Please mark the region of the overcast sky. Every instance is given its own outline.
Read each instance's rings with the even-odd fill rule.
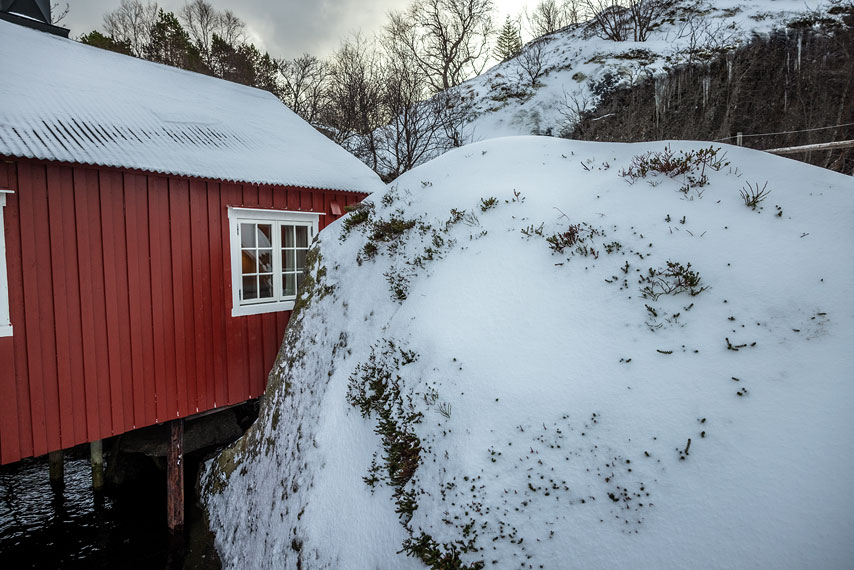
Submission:
[[[217,9],[230,9],[247,23],[254,43],[275,57],[293,58],[303,53],[309,53],[322,57],[328,56],[349,33],[360,30],[369,35],[380,29],[384,23],[388,11],[405,9],[410,0],[245,0],[238,2],[219,0],[209,0]],[[77,37],[94,29],[102,29],[103,14],[119,6],[119,0],[70,0],[70,12],[61,25],[70,28],[72,37]],[[501,25],[506,14],[517,16],[527,4],[534,4],[536,0],[495,0],[496,10],[496,25]],[[176,13],[187,0],[159,0],[158,5]]]

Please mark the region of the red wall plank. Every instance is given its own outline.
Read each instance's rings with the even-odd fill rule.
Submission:
[[[193,404],[195,412],[213,408],[212,357],[211,334],[212,325],[210,311],[211,292],[210,287],[210,245],[208,241],[207,186],[204,181],[192,180],[189,185],[190,197],[190,223],[192,258],[193,317],[195,369],[193,381],[196,391]]]
[[[170,207],[170,230],[172,246],[172,295],[174,302],[174,309],[176,364],[176,377],[172,379],[176,386],[177,396],[177,417],[191,414],[190,402],[194,399],[195,393],[194,379],[192,373],[195,367],[192,349],[193,342],[192,335],[192,287],[190,271],[192,264],[189,237],[186,233],[187,223],[189,216],[189,192],[187,180],[169,179]]]
[[[74,445],[89,441],[88,434],[84,358],[82,318],[79,279],[79,265],[76,245],[77,239],[77,230],[73,173],[71,167],[63,167],[61,174],[61,189],[59,199],[61,204],[60,215],[63,220],[63,234],[59,244],[62,252],[66,274],[65,278],[68,302],[67,309],[68,324],[67,329],[71,376],[72,405],[74,430]]]
[[[161,177],[149,178],[150,262],[152,285],[152,319],[155,343],[154,348],[156,399],[156,422],[162,422],[177,418],[176,351],[173,311],[171,243],[169,221],[169,198],[168,179]]]
[[[226,326],[227,344],[229,353],[228,364],[229,375],[227,404],[239,403],[242,394],[248,394],[249,360],[247,324],[248,318],[233,318],[230,314],[233,295],[231,283],[230,253],[226,253],[223,265],[223,281],[227,284],[226,295],[227,304],[225,309],[228,313]],[[244,204],[242,186],[235,184],[221,184],[223,209],[231,205]],[[230,251],[230,238],[228,225],[223,222],[222,246],[225,253]]]
[[[50,369],[55,367],[55,350],[52,346],[52,308],[45,306],[50,302],[49,296],[40,294],[44,286],[50,291],[50,282],[41,282],[42,277],[50,278],[49,272],[39,270],[49,259],[49,244],[45,244],[48,234],[45,227],[47,206],[44,167],[39,165],[21,164],[19,170],[20,175],[19,186],[20,224],[23,279],[23,295],[25,307],[25,320],[29,334],[26,348],[29,373],[30,401],[33,430],[34,453],[40,455],[59,445],[59,421],[58,396],[55,383],[45,382],[45,376],[51,376]],[[38,256],[46,253],[47,257],[39,261]]]
[[[72,352],[71,345],[72,326],[68,307],[79,303],[79,298],[75,298],[69,287],[64,244],[68,235],[74,235],[74,226],[67,227],[67,221],[63,211],[63,194],[70,191],[68,177],[62,172],[68,168],[48,164],[46,168],[47,186],[47,201],[49,216],[50,260],[45,260],[49,265],[53,279],[52,295],[55,324],[56,361],[57,373],[53,378],[46,378],[46,382],[56,382],[59,398],[60,428],[60,439],[62,447],[70,447],[76,444],[75,438],[73,390]]]
[[[127,317],[122,315],[120,304],[117,261],[120,257],[124,257],[125,253],[119,242],[120,232],[116,218],[116,203],[123,203],[122,195],[122,182],[120,173],[103,171],[99,174],[102,242],[107,344],[108,354],[112,435],[126,431],[125,404],[125,391],[123,381],[123,361],[125,357],[120,335],[121,331],[126,330]]]
[[[0,464],[16,460],[22,455],[20,441],[17,385],[16,378],[16,368],[13,338],[4,336],[0,341],[0,363],[4,363],[0,369]],[[12,165],[0,163],[0,188],[13,189]],[[9,226],[4,223],[4,241],[6,248],[10,251],[17,251],[19,247],[19,242]],[[6,199],[6,206],[0,209],[0,213],[5,221],[7,216],[6,211],[11,211],[13,194]],[[7,273],[11,273],[12,268],[7,267]],[[0,263],[4,263],[6,259],[0,259]],[[11,281],[11,274],[6,278]],[[18,257],[12,255],[6,257]]]
[[[23,281],[20,232],[19,199],[20,193],[17,182],[17,170],[15,165],[9,165],[5,170],[7,187],[16,193],[7,196],[4,212],[7,255],[7,274],[9,290],[10,314],[15,336],[4,341],[13,343],[13,351],[14,365],[6,369],[0,368],[0,378],[4,384],[10,386],[9,394],[14,386],[17,427],[9,427],[8,437],[5,432],[6,427],[0,427],[4,432],[0,438],[7,444],[0,461],[6,462],[13,453],[16,446],[12,440],[17,430],[18,449],[21,456],[33,455],[33,431],[29,387],[29,378],[26,354],[26,341],[27,335],[23,302]]]
[[[4,463],[234,403],[260,395],[278,351],[290,312],[232,318],[230,239],[227,214],[229,206],[253,207],[327,212],[330,199],[352,200],[350,195],[291,188],[245,185],[159,176],[117,169],[70,166],[24,160],[0,170],[0,183],[18,192],[9,196],[5,214],[11,308],[15,337],[0,340],[0,360],[12,362],[12,366],[0,367],[0,462]],[[321,228],[334,218],[321,216]]]
[[[126,220],[127,268],[132,380],[133,418],[134,426],[147,425],[156,414],[154,403],[155,389],[153,365],[153,344],[151,316],[151,279],[149,267],[149,254],[148,237],[150,229],[148,223],[147,182],[146,177],[136,174],[124,174],[124,185],[126,206]]]
[[[83,380],[85,395],[87,435],[89,439],[97,439],[103,432],[101,424],[101,396],[101,367],[99,363],[99,354],[102,347],[96,338],[95,281],[101,277],[95,273],[96,265],[93,261],[92,229],[89,225],[91,213],[92,197],[97,195],[97,172],[91,169],[73,168],[73,176],[75,225],[79,230],[76,236],[76,249],[78,261],[78,282],[80,301],[83,359],[84,373]],[[104,407],[104,415],[109,411]]]
[[[223,248],[223,227],[228,232],[228,222],[222,202],[220,183],[208,182],[208,241],[211,248],[210,265],[207,269],[211,278],[211,289],[212,325],[211,329],[213,350],[214,407],[224,406],[227,402],[228,354],[226,336],[226,319],[231,319],[229,308],[231,306],[230,289],[226,286],[227,280],[223,275],[223,269],[227,268],[225,261],[230,255],[227,248]]]

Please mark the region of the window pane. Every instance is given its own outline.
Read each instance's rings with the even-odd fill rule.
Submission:
[[[283,267],[285,271],[294,271],[295,267],[295,252],[292,250],[287,250],[282,252],[283,256]]]
[[[267,273],[272,272],[272,262],[273,262],[271,249],[258,250],[259,272],[263,273]]]
[[[273,279],[272,275],[263,275],[259,277],[260,285],[259,298],[273,298]]]
[[[298,290],[301,285],[302,285],[303,279],[303,274],[301,273],[297,273],[296,276],[296,285]]]
[[[282,241],[283,247],[294,247],[294,226],[288,225],[282,225]]]
[[[308,247],[308,228],[305,226],[295,226],[296,234],[296,247]]]
[[[257,299],[257,281],[255,276],[251,276],[247,277],[243,277],[243,300],[250,300]]]
[[[242,274],[249,274],[256,273],[258,272],[257,268],[256,251],[254,250],[242,250]]]
[[[296,288],[295,275],[291,273],[283,275],[284,281],[284,295],[289,296],[293,296],[296,292]]]
[[[307,254],[307,250],[296,250],[296,267],[297,271],[303,271],[305,267],[306,256]]]
[[[268,248],[272,247],[272,224],[258,224],[258,247]]]
[[[241,243],[241,247],[255,247],[255,224],[240,223]]]

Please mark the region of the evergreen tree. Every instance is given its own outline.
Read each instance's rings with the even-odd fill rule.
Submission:
[[[522,45],[520,30],[518,26],[507,16],[504,24],[499,34],[495,51],[496,57],[502,61],[506,61],[516,56],[521,51]]]
[[[188,34],[181,25],[176,16],[170,12],[166,12],[160,9],[157,20],[151,29],[149,42],[144,49],[144,57],[151,61],[198,72],[206,73],[208,70],[203,61],[198,47],[192,43]]]
[[[111,36],[107,36],[96,30],[79,37],[80,43],[128,55],[132,55],[132,48],[129,41],[119,41]]]

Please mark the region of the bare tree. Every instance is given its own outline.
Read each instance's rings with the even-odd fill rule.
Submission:
[[[383,74],[382,103],[385,123],[377,132],[379,172],[388,181],[453,147],[463,145],[463,129],[472,112],[471,102],[462,98],[455,87],[430,96],[431,88],[426,76],[405,44],[401,44],[395,36],[386,34],[382,39],[385,70]]]
[[[466,143],[467,135],[463,132],[466,125],[470,123],[474,112],[474,103],[473,96],[466,97],[462,95],[458,89],[451,89],[433,96],[436,120],[443,130],[449,147],[459,147]]]
[[[590,15],[593,27],[601,37],[615,41],[626,41],[631,36],[634,41],[643,42],[647,40],[651,32],[663,22],[668,12],[675,4],[677,0],[585,0],[585,5]]]
[[[244,22],[230,10],[223,10],[219,15],[217,30],[217,34],[227,43],[233,45],[246,42],[246,26]]]
[[[538,38],[556,31],[562,28],[568,24],[568,20],[567,3],[562,3],[557,0],[540,0],[530,13],[525,9],[525,18],[527,22],[529,31],[534,38]]]
[[[158,6],[154,1],[144,5],[140,0],[121,0],[119,7],[104,15],[104,28],[108,35],[120,43],[127,43],[130,47],[132,54],[138,57],[143,57],[145,47],[149,42],[151,29],[157,20]]]
[[[391,12],[385,34],[395,37],[395,41],[406,47],[413,59],[424,73],[433,90],[437,92],[457,85],[470,76],[481,73],[489,57],[489,40],[493,32],[492,21],[493,7],[492,0],[414,0],[407,12]]]
[[[571,131],[580,120],[584,114],[591,110],[592,106],[592,99],[589,92],[579,88],[570,93],[563,91],[563,99],[558,106],[558,112],[564,119],[564,124],[563,131]]]
[[[685,41],[685,46],[681,51],[687,54],[689,62],[711,58],[721,51],[733,47],[742,36],[742,32],[736,23],[713,19],[702,13],[688,12],[682,24],[675,33],[676,39]]]
[[[531,87],[535,87],[539,78],[544,74],[546,66],[546,54],[545,45],[547,38],[538,38],[526,45],[522,50],[516,60],[520,70],[520,75],[522,79],[529,83]]]
[[[442,146],[431,100],[423,100],[426,85],[420,68],[406,65],[406,60],[391,60],[384,76],[382,95],[382,102],[389,121],[378,130],[379,162],[379,169],[389,180],[412,168],[424,159],[432,156]]]
[[[631,19],[633,32],[634,41],[638,42],[642,42],[646,41],[650,33],[656,28],[662,24],[667,11],[674,6],[676,0],[629,0],[628,5],[629,14]]]
[[[220,11],[216,10],[208,0],[189,0],[181,9],[179,13],[180,18],[194,44],[197,46],[206,62],[210,64],[211,57],[215,36],[219,37],[224,43],[237,49],[245,42],[245,23],[230,10]]]
[[[621,42],[627,40],[632,28],[631,15],[628,9],[612,0],[585,0],[585,4],[591,18],[590,25],[597,34],[604,39]]]
[[[213,35],[217,32],[219,25],[220,15],[208,0],[189,0],[181,9],[179,13],[179,17],[189,33],[191,39],[197,46],[204,55],[210,54],[213,39]]]
[[[385,121],[380,103],[381,99],[382,71],[375,46],[369,44],[362,36],[358,34],[344,42],[333,57],[330,68],[328,105],[324,113],[323,122],[332,129],[331,137],[376,171],[378,161],[376,131]]]
[[[319,125],[321,116],[325,108],[330,76],[329,64],[309,54],[305,54],[292,60],[279,62],[279,70],[282,81],[282,97],[286,105],[308,122],[314,125]]]
[[[577,26],[583,22],[587,13],[586,7],[584,5],[584,0],[564,0],[563,5],[566,21],[566,25],[570,25]]]
[[[52,25],[59,25],[67,16],[70,10],[70,6],[68,2],[65,3],[64,7],[62,7],[61,3],[57,2],[51,4],[51,8],[50,17]]]

